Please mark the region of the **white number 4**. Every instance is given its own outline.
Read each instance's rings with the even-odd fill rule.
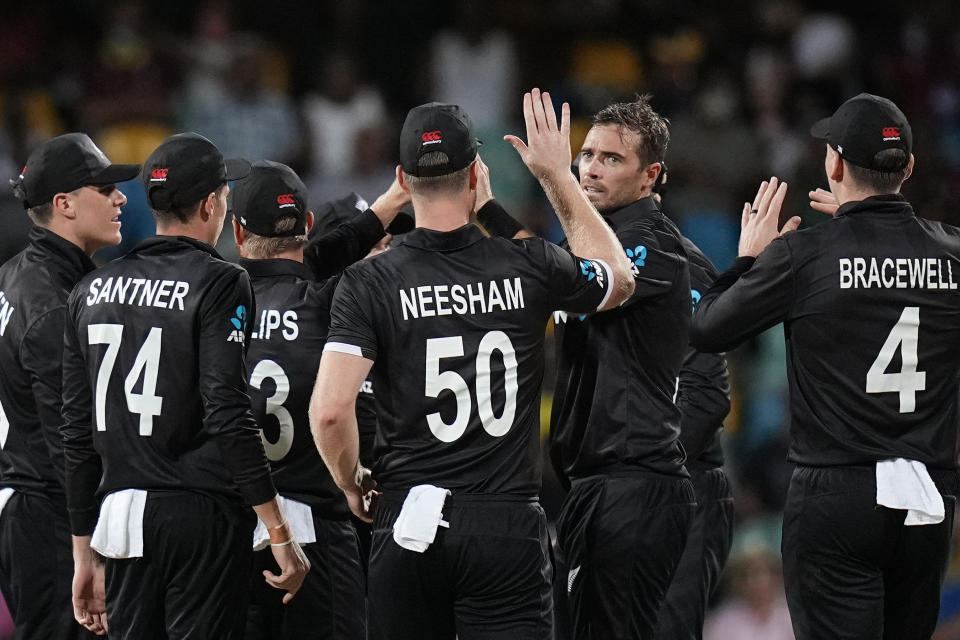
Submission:
[[[866,375],[866,393],[882,393],[899,392],[899,413],[909,413],[916,410],[916,392],[925,390],[926,372],[917,371],[918,359],[919,307],[905,307],[898,321],[887,337],[878,355]],[[902,363],[900,373],[885,373],[898,347],[900,348]]]
[[[125,378],[124,388],[128,412],[139,414],[139,435],[144,436],[152,436],[153,418],[161,414],[163,397],[155,395],[161,347],[162,328],[153,327],[138,352],[131,370]],[[123,325],[115,324],[96,324],[88,326],[88,344],[106,344],[107,348],[98,371],[95,393],[95,409],[97,430],[106,431],[106,393],[119,350],[122,337]],[[143,393],[135,393],[133,390],[140,378],[143,373]]]

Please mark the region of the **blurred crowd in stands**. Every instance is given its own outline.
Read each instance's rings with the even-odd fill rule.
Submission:
[[[167,134],[191,130],[211,138],[226,154],[288,163],[306,179],[314,204],[356,191],[372,202],[392,181],[400,124],[409,107],[431,100],[460,103],[475,119],[497,199],[537,232],[557,240],[559,229],[544,197],[502,135],[522,132],[521,95],[524,88],[539,86],[572,105],[574,154],[589,126],[590,115],[612,100],[630,100],[637,92],[653,94],[653,106],[672,121],[664,209],[722,270],[735,258],[740,209],[762,179],[775,175],[791,184],[785,213],[803,215],[806,226],[823,220],[807,206],[806,191],[825,185],[822,144],[807,135],[810,124],[856,93],[867,91],[893,98],[913,124],[916,170],[903,191],[921,216],[960,225],[960,5],[954,0],[925,0],[921,6],[877,0],[865,12],[862,4],[787,0],[734,0],[722,3],[639,0],[316,0],[163,0],[39,0],[5,4],[0,36],[0,261],[21,248],[29,223],[7,185],[36,143],[67,130],[87,131],[114,162],[141,162]],[[779,327],[729,355],[734,383],[733,410],[727,421],[726,453],[736,492],[738,530],[724,588],[718,596],[704,638],[792,638],[778,574],[780,513],[790,472],[785,449],[785,355]],[[155,230],[140,185],[135,181],[120,186],[130,201],[123,212],[124,245],[97,255],[101,262],[115,257]],[[947,619],[960,613],[958,570],[947,580],[940,640],[960,637]],[[560,497],[545,464],[544,504],[555,513]],[[236,256],[228,232],[219,247],[227,258]]]

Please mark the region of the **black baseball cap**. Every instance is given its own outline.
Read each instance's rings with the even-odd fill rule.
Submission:
[[[356,215],[368,209],[369,205],[365,199],[355,192],[351,193],[338,199],[325,202],[315,208],[315,223],[310,233],[311,237],[318,237],[327,234]],[[390,235],[399,235],[414,229],[415,225],[413,216],[401,209],[384,231]]]
[[[889,172],[891,167],[876,167],[873,161],[875,154],[888,149],[901,149],[906,153],[903,166],[891,169],[895,171],[906,167],[912,148],[912,132],[906,117],[896,105],[888,99],[868,93],[861,93],[843,103],[832,116],[816,122],[809,131],[816,138],[826,140],[840,155],[844,160],[861,167]]]
[[[210,140],[196,133],[180,133],[169,137],[152,152],[144,164],[141,177],[151,209],[165,211],[193,205],[225,183],[246,176],[250,171],[250,163],[240,158],[224,159],[220,151]]]
[[[409,111],[402,128],[400,138],[400,161],[404,172],[411,176],[424,177],[432,177],[450,174],[466,167],[476,158],[478,145],[482,143],[475,137],[471,118],[458,105],[433,102],[415,107]],[[431,152],[443,152],[448,156],[449,162],[443,165],[418,168],[419,157]]]
[[[283,164],[264,160],[253,164],[249,175],[235,182],[230,196],[233,214],[239,223],[246,229],[255,234],[266,237],[286,237],[306,234],[306,221],[308,209],[308,192],[303,182],[291,168]],[[295,222],[291,228],[281,232],[275,230],[277,221],[294,218]]]
[[[111,164],[107,157],[85,133],[68,133],[47,140],[35,149],[29,156],[26,164],[18,177],[11,181],[15,194],[23,203],[25,210],[51,201],[56,194],[70,192],[85,186],[102,186],[133,179],[140,171],[140,164]]]

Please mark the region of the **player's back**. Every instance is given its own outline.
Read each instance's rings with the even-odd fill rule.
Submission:
[[[70,364],[70,372],[82,366],[93,400],[89,418],[93,423],[94,443],[105,464],[100,494],[120,488],[184,489],[233,494],[233,481],[222,461],[222,453],[241,444],[226,441],[247,421],[252,428],[242,369],[237,365],[248,334],[249,303],[237,305],[236,300],[251,300],[249,277],[238,267],[222,260],[208,244],[182,237],[153,237],[141,243],[130,253],[82,279],[71,295],[67,308],[75,335],[66,337],[83,355],[83,362]],[[82,410],[74,415],[84,416],[80,387],[68,383],[68,364],[65,360],[65,405]]]
[[[900,196],[873,198],[845,209],[834,219],[809,230],[784,236],[794,269],[791,283],[793,299],[786,326],[791,390],[792,441],[790,458],[808,464],[863,464],[890,457],[907,457],[940,468],[955,466],[960,375],[960,229],[919,219]]]
[[[535,495],[540,485],[538,444],[539,398],[543,369],[543,343],[546,322],[552,310],[572,306],[572,311],[586,312],[600,305],[609,287],[609,278],[591,262],[578,261],[569,253],[539,239],[516,241],[487,237],[473,224],[445,233],[421,229],[408,233],[393,250],[347,269],[336,293],[328,349],[346,350],[375,360],[372,379],[381,411],[374,476],[386,489],[403,490],[427,482],[460,492]]]
[[[241,265],[250,273],[257,310],[247,356],[250,370],[250,397],[254,416],[260,428],[266,455],[270,463],[275,486],[280,493],[311,505],[331,517],[348,517],[349,510],[341,490],[335,485],[316,448],[309,428],[308,407],[329,324],[329,307],[336,280],[315,282],[308,268],[299,262],[283,259],[242,260]]]

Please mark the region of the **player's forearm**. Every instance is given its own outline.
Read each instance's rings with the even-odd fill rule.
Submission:
[[[334,481],[344,491],[359,489],[357,478],[359,466],[359,434],[354,405],[346,402],[335,405],[323,400],[316,392],[310,404],[310,427],[316,446]]]
[[[546,175],[539,180],[556,212],[573,253],[584,258],[602,260],[611,268],[614,280],[614,290],[605,308],[616,306],[629,298],[635,288],[629,262],[618,239],[590,202],[573,175],[568,171]]]

